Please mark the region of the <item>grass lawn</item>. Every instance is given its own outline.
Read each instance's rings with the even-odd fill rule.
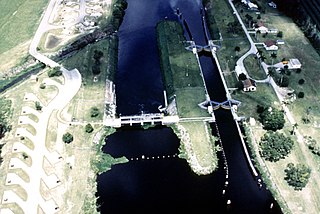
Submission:
[[[202,109],[197,105],[206,100],[206,93],[203,80],[200,71],[198,63],[195,56],[189,51],[185,50],[183,33],[182,28],[178,22],[166,21],[158,24],[157,28],[158,38],[158,43],[160,50],[160,55],[162,63],[162,71],[165,84],[169,97],[175,94],[176,96],[176,102],[179,118],[210,117],[206,109]],[[189,141],[181,143],[190,145],[192,152],[195,156],[201,168],[208,168],[215,169],[217,164],[215,151],[213,147],[208,129],[204,122],[200,120],[196,122],[182,122],[180,123],[189,135],[190,139],[187,140],[182,137],[181,141]]]
[[[242,30],[235,34],[230,32],[227,25],[232,22],[237,21],[237,20],[228,2],[224,0],[210,0],[207,9],[213,11],[209,15],[214,16],[215,22],[216,23],[212,25],[217,25],[223,39],[222,45],[218,53],[219,60],[222,71],[233,71],[235,67],[235,64],[238,58],[248,51],[250,47],[245,35]],[[236,52],[235,49],[237,47],[241,48],[239,52]],[[210,26],[209,24],[209,28],[216,28],[216,26]],[[210,16],[207,18],[211,19]]]
[[[300,73],[293,70],[287,74],[289,81],[289,87],[295,90],[296,93],[300,92],[304,92],[304,98],[299,98],[287,106],[298,124],[298,131],[304,135],[312,136],[315,139],[319,139],[320,135],[319,127],[320,121],[320,106],[318,101],[319,95],[319,81],[317,77],[320,64],[320,57],[313,48],[304,36],[300,29],[294,24],[292,20],[279,13],[276,9],[265,8],[266,0],[258,3],[264,6],[266,13],[261,13],[261,20],[269,27],[276,28],[283,32],[283,39],[286,43],[280,46],[275,59],[274,60],[275,64],[283,59],[298,58],[302,64],[302,70]],[[263,171],[268,171],[267,176],[271,178],[272,182],[269,187],[272,188],[278,188],[287,205],[292,213],[318,213],[320,209],[319,204],[320,199],[319,180],[320,176],[319,157],[313,154],[304,143],[298,143],[295,135],[290,137],[295,140],[295,146],[289,157],[276,163],[267,162],[262,167]],[[256,111],[256,105],[272,105],[280,108],[280,104],[271,87],[267,84],[258,84],[256,92],[250,93],[246,93],[238,91],[233,92],[232,97],[242,102],[238,109],[238,114],[241,116],[258,118]],[[307,186],[301,191],[294,191],[283,178],[286,165],[291,162],[295,164],[302,163],[308,166],[312,169],[312,174]],[[258,64],[254,63],[254,59],[247,58],[244,63],[251,76],[253,71],[257,71],[253,76],[260,75],[260,69]],[[223,48],[218,51],[219,61],[224,62],[229,59],[226,55],[227,52],[231,53],[235,48],[231,46],[225,46],[228,51],[224,50]],[[254,135],[258,143],[264,131],[258,124],[254,129]],[[258,35],[257,41],[262,42],[268,39],[278,39],[275,35],[270,34],[265,37]],[[265,63],[272,64],[271,52],[267,52],[261,48],[263,54],[266,58]],[[289,137],[292,126],[287,121],[285,127],[282,131]],[[310,123],[304,125],[301,118],[308,114],[311,119]],[[231,77],[232,73],[228,73],[226,77],[229,87],[233,87]],[[250,14],[254,19],[258,16],[254,12],[244,11],[241,15]],[[218,21],[220,16],[214,16],[219,26],[224,23]],[[215,6],[220,6],[228,1],[216,2]],[[305,79],[304,85],[298,83],[300,79]],[[244,8],[241,6],[238,11]]]
[[[78,93],[73,100],[69,108],[69,112],[72,116],[78,120],[82,121],[95,122],[102,121],[103,117],[103,113],[105,109],[105,89],[106,79],[113,81],[114,77],[114,73],[116,68],[116,60],[113,56],[116,51],[116,39],[105,39],[84,48],[74,55],[63,62],[63,63],[68,69],[77,68],[81,74],[83,83]],[[101,73],[95,76],[92,72],[92,67],[94,64],[94,51],[100,51],[104,54],[100,60],[101,64],[100,67]],[[100,114],[96,117],[91,117],[90,110],[93,107],[98,107]]]
[[[0,68],[0,72],[5,70],[15,65],[14,62],[17,63],[24,57],[27,55],[28,48],[29,42],[32,38],[40,22],[40,18],[49,0],[9,0],[11,1],[4,0],[0,0],[0,6],[1,10],[0,19],[0,60],[4,62]]]
[[[267,77],[262,67],[260,67],[258,61],[255,57],[255,55],[250,55],[244,59],[244,65],[247,72],[252,79],[258,80],[262,80],[266,78]]]
[[[181,125],[186,129],[189,134],[190,138],[190,140],[192,143],[192,148],[195,153],[197,160],[202,167],[209,167],[213,164],[211,163],[216,163],[217,161],[216,157],[212,155],[212,152],[214,148],[214,142],[211,142],[207,132],[208,128],[206,123],[205,123],[201,121],[197,122],[181,122],[180,125]]]

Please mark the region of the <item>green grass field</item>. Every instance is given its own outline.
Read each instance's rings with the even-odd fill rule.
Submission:
[[[0,17],[0,54],[13,48],[21,43],[25,42],[31,39],[36,30],[38,26],[40,17],[44,10],[48,0],[0,0],[0,6],[1,10]]]
[[[81,74],[83,84],[78,93],[73,100],[71,105],[70,112],[75,118],[79,120],[91,122],[95,122],[102,121],[103,114],[104,110],[105,94],[105,89],[106,79],[113,81],[116,67],[117,59],[113,57],[117,55],[112,52],[117,51],[116,48],[117,42],[115,38],[110,40],[106,39],[86,47],[71,57],[65,60],[63,63],[66,67],[70,69],[77,68]],[[98,75],[94,75],[92,72],[92,67],[94,63],[93,55],[95,50],[103,52],[103,56],[101,59],[101,67],[100,65],[101,73]],[[92,107],[97,107],[101,113],[97,116],[99,117],[92,118],[90,114],[90,110]]]
[[[298,125],[298,131],[303,135],[311,136],[315,139],[319,139],[320,135],[319,128],[320,121],[319,90],[319,80],[318,75],[320,64],[320,57],[305,37],[300,29],[294,24],[292,20],[284,16],[275,9],[271,9],[265,6],[267,1],[263,1],[258,3],[264,6],[266,13],[261,13],[261,20],[269,27],[276,28],[283,32],[283,39],[286,43],[280,46],[275,59],[274,60],[275,64],[283,59],[298,58],[302,64],[302,70],[300,73],[293,70],[287,75],[289,79],[289,87],[295,90],[296,93],[300,92],[304,92],[305,96],[289,104],[288,107]],[[283,197],[285,201],[279,199],[285,210],[285,213],[319,213],[320,192],[318,182],[320,176],[319,169],[320,158],[310,152],[310,151],[304,143],[298,143],[295,135],[291,135],[292,139],[296,140],[294,148],[289,157],[276,163],[267,162],[259,167],[261,172],[265,173],[265,177],[271,178],[272,182],[269,182],[269,188],[276,188],[281,192],[276,197]],[[258,84],[256,92],[245,93],[241,91],[237,91],[233,92],[232,97],[242,102],[238,109],[239,116],[259,118],[256,112],[256,105],[274,105],[280,108],[280,104],[272,88],[267,84]],[[284,169],[289,162],[296,163],[303,163],[312,168],[312,175],[307,186],[301,191],[296,191],[292,189],[284,179]],[[266,74],[260,74],[261,70],[259,66],[254,60],[249,58],[244,61],[245,65],[249,73],[255,77],[262,77]],[[219,60],[221,64],[229,59],[229,55],[235,50],[232,45],[224,45],[225,49],[221,48],[218,52]],[[253,129],[255,141],[260,142],[260,137],[265,132],[258,123]],[[282,131],[289,137],[292,129],[292,125],[286,121],[285,127]],[[221,9],[223,4],[227,4],[227,0],[221,1],[211,0],[216,7],[215,10]],[[265,63],[272,64],[271,52],[263,50],[263,54],[266,58]],[[268,39],[278,39],[273,35],[267,35],[265,38],[258,34],[258,41],[262,42]],[[301,119],[308,112],[312,123],[304,124]],[[241,15],[243,16],[247,13],[256,19],[257,15],[254,12],[246,11]],[[226,76],[228,84],[233,82],[232,73]],[[224,23],[219,21],[220,16],[215,18],[219,25]],[[298,83],[300,79],[305,79],[304,85]],[[222,42],[228,44],[228,40]],[[238,7],[239,12],[242,8]],[[225,10],[224,13],[229,13]],[[233,85],[228,86],[233,88]]]
[[[166,21],[158,24],[157,28],[158,38],[158,43],[160,51],[160,59],[162,63],[162,70],[164,81],[169,97],[176,95],[176,101],[179,118],[183,118],[210,117],[206,109],[199,108],[198,104],[206,100],[206,91],[197,60],[193,53],[185,50],[183,31],[181,26],[178,22]],[[197,158],[198,164],[203,168],[208,168],[215,169],[217,165],[217,159],[214,146],[208,131],[206,123],[200,120],[198,121],[191,121],[178,123],[187,131],[190,138],[188,141],[183,137],[181,138],[182,142],[180,143],[190,145],[192,151],[186,151],[193,153]],[[195,171],[199,171],[197,169],[193,169]]]

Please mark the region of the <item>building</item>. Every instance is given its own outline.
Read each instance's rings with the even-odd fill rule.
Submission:
[[[254,80],[248,78],[248,79],[242,81],[243,87],[243,91],[247,92],[252,91],[256,91],[256,84]]]
[[[254,25],[253,27],[256,32],[259,31],[264,34],[264,33],[268,33],[269,31],[267,27],[265,26],[263,22],[259,22],[255,24]]]
[[[275,34],[277,34],[279,32],[278,29],[274,28],[270,28],[268,31],[268,33]]]
[[[301,64],[299,60],[297,59],[290,59],[288,65],[290,70],[291,69],[300,69],[301,68]]]
[[[276,41],[272,40],[268,40],[266,41],[265,41],[263,45],[266,50],[269,51],[271,50],[272,51],[278,50],[278,47]]]
[[[249,9],[254,10],[258,10],[258,6],[250,1],[251,0],[241,0],[241,2],[248,6]]]
[[[284,40],[276,40],[276,44],[278,45],[282,45],[285,44]]]
[[[272,1],[268,3],[269,6],[273,8],[277,8],[277,5]]]

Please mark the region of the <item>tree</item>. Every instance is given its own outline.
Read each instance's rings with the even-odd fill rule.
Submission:
[[[99,109],[96,107],[92,107],[90,111],[91,118],[92,117],[97,117],[100,113]]]
[[[298,124],[296,123],[292,125],[292,129],[291,134],[294,135],[297,128],[298,128]]]
[[[41,111],[42,109],[42,107],[39,101],[36,101],[35,103],[35,107],[37,111]]]
[[[301,79],[297,82],[301,85],[305,83],[305,80],[303,79]]]
[[[276,162],[280,160],[280,159],[284,159],[291,151],[293,147],[293,141],[291,138],[287,137],[283,134],[278,132],[268,131],[263,135],[259,144],[261,150],[260,152],[261,156],[267,160],[272,162]]]
[[[73,140],[73,135],[68,132],[64,134],[62,138],[63,142],[67,143],[68,144],[72,142]]]
[[[284,32],[280,31],[277,33],[277,37],[282,38],[283,37],[283,33]]]
[[[238,77],[238,79],[242,81],[247,79],[247,78],[246,74],[242,73],[240,73]]]
[[[85,127],[85,131],[88,133],[89,133],[93,132],[94,128],[93,127],[89,122]]]
[[[240,47],[238,46],[236,46],[234,50],[235,50],[236,54],[237,53],[240,51]]]
[[[303,98],[304,96],[304,92],[299,92],[297,96],[299,97],[297,98]]]
[[[98,61],[102,58],[100,57],[103,57],[103,52],[99,50],[94,50],[94,53],[93,58],[97,61]]]
[[[272,61],[272,67],[274,63],[274,59],[278,58],[277,57],[277,53],[273,52],[271,55]]]
[[[294,187],[294,190],[302,190],[307,184],[311,174],[311,169],[305,165],[301,164],[297,164],[296,167],[293,163],[289,163],[284,171],[285,173],[286,174],[284,179],[286,180],[289,185]]]
[[[274,131],[282,129],[284,126],[285,120],[283,111],[270,107],[266,108],[265,108],[263,112],[258,116],[260,116],[260,120],[266,130],[272,130]]]
[[[57,67],[51,68],[48,72],[48,76],[51,77],[57,76],[61,76],[62,74],[61,68],[58,66]]]

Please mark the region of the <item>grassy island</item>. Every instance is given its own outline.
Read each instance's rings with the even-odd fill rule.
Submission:
[[[171,127],[181,140],[180,157],[186,158],[192,169],[196,174],[208,174],[214,171],[217,166],[217,160],[215,144],[215,140],[212,135],[208,122],[204,122],[212,116],[204,109],[200,108],[198,104],[206,100],[206,91],[197,59],[193,53],[185,49],[187,42],[183,34],[183,28],[178,22],[170,21],[163,21],[157,24],[157,36],[160,55],[161,67],[162,74],[167,92],[168,102],[167,113],[171,115],[178,115],[181,121]]]

